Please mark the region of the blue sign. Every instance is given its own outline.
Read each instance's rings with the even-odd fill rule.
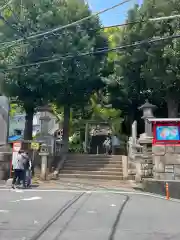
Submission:
[[[180,136],[179,127],[177,126],[157,126],[156,129],[156,139],[159,141],[170,141],[175,140],[173,141],[178,141],[180,140]]]

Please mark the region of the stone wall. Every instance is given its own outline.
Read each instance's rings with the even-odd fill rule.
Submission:
[[[180,199],[180,181],[170,180],[160,180],[150,179],[146,179],[142,181],[142,185],[141,186],[143,191],[149,192],[151,193],[158,194],[164,196],[166,195],[166,183],[168,183],[169,189],[169,194],[171,198],[175,198]]]
[[[154,166],[153,173],[153,177],[156,179],[180,180],[180,146],[153,146],[153,162]]]
[[[128,150],[129,148],[128,155],[128,171],[129,179],[135,180],[139,182],[140,181],[144,178],[149,178],[153,176],[153,168],[152,149],[152,138],[144,134],[142,134],[139,139],[137,139],[136,144],[133,144],[133,142],[130,142],[129,145]]]
[[[10,176],[10,172],[12,157],[12,153],[6,152],[2,153],[4,152],[0,152],[0,180],[7,180]]]

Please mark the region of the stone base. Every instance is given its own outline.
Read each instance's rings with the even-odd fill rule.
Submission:
[[[7,180],[9,178],[10,174],[10,169],[12,158],[12,153],[4,152],[0,152],[0,180]]]
[[[175,153],[175,149],[174,147],[165,147],[165,154],[161,154],[164,152],[159,151],[155,151],[153,155],[154,171],[154,173],[153,174],[155,179],[175,180],[179,180],[180,178],[180,154]],[[160,146],[156,146],[156,150],[160,150],[163,148]],[[177,148],[176,148],[177,151],[179,149]]]

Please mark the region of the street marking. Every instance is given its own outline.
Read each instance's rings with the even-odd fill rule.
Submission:
[[[86,212],[92,214],[96,213],[96,211],[91,210],[89,211]]]
[[[18,189],[14,190],[11,190],[18,193],[23,193],[25,191],[21,190],[16,190]]]
[[[114,204],[109,205],[112,207],[116,207],[116,205]]]
[[[24,201],[28,201],[39,200],[43,198],[41,197],[30,197],[32,198],[27,198],[21,199]]]
[[[35,225],[38,224],[38,221],[34,220],[34,223]]]
[[[93,192],[91,191],[86,191],[86,194],[91,194]]]
[[[39,200],[43,198],[41,197],[33,197],[29,198],[26,198],[12,201],[10,202],[17,202],[24,201],[28,201]]]
[[[9,213],[9,211],[7,210],[0,210],[0,213]]]

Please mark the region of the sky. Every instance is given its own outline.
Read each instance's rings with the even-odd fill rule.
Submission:
[[[100,15],[100,18],[104,26],[109,26],[123,23],[125,20],[127,15],[127,11],[137,3],[141,3],[143,1],[141,0],[131,0],[131,1],[120,6],[113,10],[111,10],[105,13]],[[89,4],[89,5],[93,12],[97,12],[117,4],[121,1],[119,0],[87,0]]]

